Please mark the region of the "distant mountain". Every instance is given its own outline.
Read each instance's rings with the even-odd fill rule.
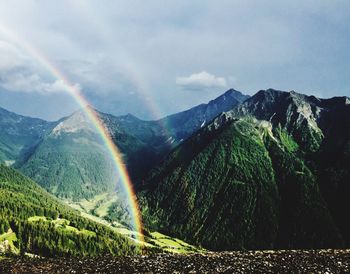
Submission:
[[[68,256],[95,256],[103,254],[122,255],[138,254],[139,250],[132,241],[111,229],[107,227],[80,216],[80,213],[62,204],[34,182],[13,169],[0,164],[0,253],[23,254],[33,254],[47,257]]]
[[[54,127],[55,123],[45,121],[40,119],[27,117],[10,112],[4,109],[0,108],[0,162],[5,162],[10,165],[22,157],[26,157],[26,155],[30,150],[34,148],[43,136]]]
[[[164,125],[164,127],[168,130],[173,142],[179,143],[179,141],[187,139],[191,135],[197,130],[209,123],[218,115],[223,112],[228,111],[245,101],[250,96],[245,95],[238,91],[233,89],[230,89],[220,96],[206,104],[202,104],[185,111],[171,115],[159,120],[160,124]]]
[[[98,112],[100,118],[103,122],[112,137],[114,142],[123,154],[126,165],[130,175],[137,187],[152,167],[153,167],[174,148],[189,137],[197,130],[204,126],[221,113],[229,110],[241,103],[249,97],[236,90],[230,89],[220,96],[206,104],[202,104],[185,111],[171,115],[156,121],[144,121],[130,114],[118,116]]]
[[[236,249],[303,248],[338,247],[350,244],[349,222],[346,216],[346,209],[349,208],[350,183],[350,110],[349,97],[321,99],[292,92],[284,92],[270,89],[258,93],[230,111],[220,115],[178,147],[159,165],[150,174],[144,185],[144,190],[139,194],[142,204],[144,219],[147,224],[171,235],[175,235],[210,249],[223,250]]]
[[[124,161],[126,165],[133,182],[139,181],[171,148],[167,140],[168,139],[159,123],[152,121],[143,121],[130,114],[118,117],[108,114],[98,113],[101,119],[108,130],[113,140],[123,155]]]
[[[97,194],[108,191],[111,192],[115,190],[117,183],[117,177],[113,167],[112,161],[99,135],[91,122],[86,116],[83,111],[77,111],[70,116],[62,119],[56,125],[41,141],[25,163],[18,167],[25,174],[36,181],[47,190],[59,197],[75,199],[92,197]]]
[[[0,109],[0,162],[5,162],[13,165],[38,182],[52,193],[61,197],[73,198],[89,197],[98,193],[112,189],[116,184],[114,175],[109,172],[111,165],[100,139],[96,134],[93,126],[81,110],[56,122],[48,122],[38,119],[29,118]],[[186,111],[175,114],[156,121],[143,121],[130,114],[118,117],[96,111],[110,133],[114,141],[123,154],[129,172],[133,180],[138,183],[148,172],[155,165],[171,150],[197,130],[209,122],[220,113],[229,110],[249,97],[232,89],[207,104],[200,105]]]
[[[250,97],[234,89],[230,89],[220,96],[206,104],[202,104],[185,111],[171,115],[156,121],[143,121],[130,114],[123,116],[115,117],[111,115],[103,115],[101,116],[111,133],[115,142],[125,155],[128,168],[130,175],[136,183],[143,179],[150,169],[174,148],[189,137],[196,131],[210,122],[220,113],[230,110]]]

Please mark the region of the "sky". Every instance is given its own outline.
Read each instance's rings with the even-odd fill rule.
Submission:
[[[31,51],[32,48],[62,73],[87,98],[91,105],[101,111],[119,115],[130,113],[142,119],[156,119],[191,107],[215,98],[231,87],[251,95],[262,89],[273,88],[315,95],[319,97],[350,96],[350,1],[335,1],[312,0],[295,1],[265,0],[171,1],[156,0],[142,1],[130,0],[126,1],[108,0],[101,1],[73,0],[50,1],[40,0],[0,0],[0,107],[25,115],[51,120],[56,120],[80,108],[68,93],[63,82],[55,77]]]

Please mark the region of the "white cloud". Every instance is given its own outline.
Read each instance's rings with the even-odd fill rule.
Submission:
[[[176,80],[176,84],[186,89],[196,90],[200,89],[215,88],[222,88],[227,86],[226,78],[222,77],[218,77],[205,71],[200,72],[189,75],[191,76],[185,77],[177,77]]]
[[[49,94],[53,93],[66,92],[68,87],[62,80],[56,80],[51,82],[43,80],[38,74],[33,74],[21,71],[11,71],[7,73],[2,73],[0,76],[0,86],[5,89],[9,91],[24,92],[28,93],[33,92],[44,94]],[[76,83],[75,88],[80,89],[80,85]]]
[[[0,40],[0,74],[4,71],[10,70],[15,67],[18,66],[24,62],[24,58],[20,52],[14,46],[7,42],[3,40]]]
[[[9,91],[22,92],[28,93],[33,92],[44,94],[64,92],[67,91],[67,85],[61,80],[45,80],[38,70],[38,69],[31,59],[20,51],[10,43],[0,40],[0,87],[1,87]],[[75,87],[80,89],[80,85],[76,83]]]

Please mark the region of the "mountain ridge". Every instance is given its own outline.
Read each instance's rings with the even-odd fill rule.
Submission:
[[[327,142],[333,144],[333,139],[341,138],[345,144],[334,143],[338,146],[346,145],[350,148],[350,107],[347,103],[347,99],[320,99],[291,92],[268,90],[261,91],[233,109],[218,116],[208,125],[197,132],[187,141],[179,146],[159,165],[150,174],[140,195],[145,220],[149,226],[158,226],[165,232],[205,246],[209,249],[275,248],[340,247],[349,240],[349,224],[344,217],[344,210],[349,204],[346,198],[350,193],[349,188],[345,182],[349,181],[350,149],[340,150],[337,156],[341,161],[327,162],[330,147]],[[261,192],[268,186],[272,187],[270,191]],[[327,165],[326,171],[322,171],[322,164]],[[334,172],[337,172],[343,176],[334,177]],[[323,133],[329,127],[331,133]],[[273,175],[266,175],[267,169]],[[251,211],[254,216],[246,214]],[[270,228],[263,227],[268,223]],[[263,235],[258,231],[264,231]]]

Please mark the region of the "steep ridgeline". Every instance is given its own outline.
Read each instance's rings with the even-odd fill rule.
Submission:
[[[22,254],[27,253],[48,257],[67,256],[95,256],[104,254],[119,255],[128,255],[135,254],[139,252],[138,248],[129,240],[120,234],[103,225],[94,222],[85,218],[81,217],[79,213],[62,204],[31,180],[11,168],[0,164],[0,253]]]
[[[54,127],[55,123],[49,122],[39,119],[22,116],[8,111],[4,109],[0,108],[0,162],[10,165],[16,161],[23,158],[24,161],[28,154],[33,150],[43,136]]]
[[[202,104],[185,111],[168,116],[160,120],[161,124],[168,130],[171,137],[171,142],[175,142],[178,144],[180,140],[186,140],[190,136],[196,131],[209,123],[218,115],[223,112],[228,111],[245,101],[250,96],[245,95],[240,92],[233,89],[230,89],[220,96],[206,104]]]
[[[302,147],[303,150],[310,152],[318,150],[323,138],[323,133],[319,126],[319,122],[321,117],[324,113],[329,111],[327,105],[328,100],[319,99],[313,96],[308,96],[296,93],[293,91],[289,93],[271,89],[265,91],[261,90],[257,94],[232,111],[236,115],[240,116],[251,115],[260,120],[270,121],[274,127],[279,124],[289,132]],[[345,97],[344,101],[343,105],[345,105]]]
[[[126,158],[128,169],[131,176],[136,183],[146,175],[149,170],[174,148],[189,137],[197,130],[209,123],[220,113],[230,110],[241,103],[249,97],[234,89],[230,89],[220,96],[206,104],[202,104],[185,111],[171,115],[156,121],[143,121],[130,114],[123,116],[115,117],[111,115],[102,115],[101,117],[104,121],[112,135],[115,142],[124,154]]]
[[[269,90],[261,91],[231,111],[220,115],[211,123],[200,130],[177,148],[156,168],[151,172],[139,197],[142,202],[144,220],[149,226],[213,250],[246,249],[342,247],[345,243],[349,247],[349,229],[346,211],[349,206],[349,175],[350,107],[348,98],[335,98],[324,100],[295,93]],[[325,160],[332,156],[333,163]]]
[[[104,114],[100,113],[100,117],[108,130],[113,140],[123,155],[124,161],[125,162],[129,173],[134,183],[138,181],[163,157],[165,152],[169,151],[170,147],[167,141],[167,137],[159,124],[153,121],[143,121],[130,114],[118,117],[108,114]]]
[[[59,121],[49,134],[46,135],[26,162],[17,167],[26,175],[36,181],[47,190],[59,197],[64,198],[71,198],[75,199],[91,197],[99,193],[115,190],[117,182],[112,161],[100,137],[91,122],[86,116],[83,111],[78,111],[70,116]]]

